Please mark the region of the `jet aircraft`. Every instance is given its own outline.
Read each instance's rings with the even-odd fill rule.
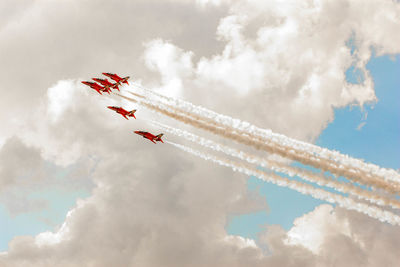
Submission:
[[[102,92],[106,92],[110,94],[111,90],[111,89],[103,87],[100,85],[94,82],[84,81],[82,81],[82,83],[97,91],[100,94],[102,94]]]
[[[149,139],[151,141],[155,144],[156,144],[156,141],[162,141],[160,142],[164,143],[162,139],[160,138],[164,135],[162,133],[158,135],[156,135],[156,136],[148,132],[142,131],[135,131],[133,132],[139,135],[143,136],[143,138]]]
[[[116,83],[120,85],[121,83],[125,83],[129,85],[128,81],[126,81],[130,78],[129,76],[122,78],[117,75],[118,74],[106,73],[101,73],[104,75],[110,78],[116,82]]]
[[[117,83],[114,84],[110,82],[106,79],[95,78],[91,78],[95,81],[101,84],[106,88],[110,88],[117,89],[119,92],[119,87],[118,89],[119,84]]]
[[[108,108],[115,111],[120,114],[125,118],[128,120],[128,117],[134,117],[136,119],[135,115],[133,114],[137,111],[136,110],[128,111],[121,107],[113,106],[109,106],[106,108]]]

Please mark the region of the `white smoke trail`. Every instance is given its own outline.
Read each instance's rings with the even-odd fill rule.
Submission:
[[[376,165],[370,163],[366,163],[358,159],[351,158],[347,155],[342,154],[338,152],[319,147],[315,145],[289,138],[283,135],[274,133],[269,130],[259,128],[247,122],[232,118],[228,116],[219,114],[203,107],[197,106],[183,100],[167,97],[140,86],[140,88],[166,102],[187,112],[201,116],[214,121],[225,126],[233,128],[240,131],[263,139],[263,141],[270,141],[280,146],[293,150],[293,152],[297,154],[302,153],[304,157],[306,155],[312,158],[316,155],[321,158],[326,160],[335,166],[338,170],[346,168],[349,173],[355,175],[360,171],[363,171],[362,175],[372,177],[377,176],[388,181],[400,183],[400,174],[394,170],[382,168]],[[348,177],[348,173],[344,175]]]
[[[391,212],[383,210],[377,207],[368,205],[364,203],[357,202],[352,199],[316,188],[310,185],[301,183],[297,181],[293,181],[279,176],[273,173],[267,174],[261,171],[230,160],[220,158],[210,154],[203,153],[197,150],[178,144],[166,140],[166,142],[180,149],[203,159],[211,161],[223,166],[229,167],[236,171],[243,173],[250,176],[254,176],[266,181],[280,186],[287,187],[306,195],[310,195],[315,198],[326,201],[330,203],[335,203],[341,207],[351,210],[354,210],[379,220],[383,222],[387,222],[393,225],[400,225],[400,217]]]
[[[183,112],[173,106],[157,101],[150,102],[143,96],[139,95],[144,102],[160,109],[167,110],[170,115],[174,113],[174,118],[186,123],[188,123],[192,125],[232,139],[238,142],[253,146],[258,149],[262,149],[273,153],[277,153],[281,155],[300,162],[306,164],[340,175],[365,185],[379,187],[393,193],[397,193],[400,192],[400,185],[397,187],[391,183],[388,183],[382,180],[369,178],[364,177],[365,173],[357,173],[357,171],[346,170],[341,166],[338,167],[333,165],[329,162],[327,163],[318,158],[306,156],[301,157],[293,149],[285,150],[281,149],[270,142],[263,142],[260,140],[255,140],[251,136],[251,134],[246,133],[244,134],[229,127],[224,127],[213,121],[209,120],[203,120],[201,116],[194,115],[188,112]],[[139,96],[137,94],[130,92],[132,95]]]
[[[282,186],[286,186],[292,189],[296,190],[305,194],[309,194],[314,197],[320,199],[333,203],[335,202],[342,206],[368,214],[372,217],[398,225],[400,217],[399,217],[388,211],[382,210],[374,206],[369,206],[363,203],[358,203],[351,199],[325,191],[321,189],[317,189],[310,185],[304,185],[296,181],[291,181],[294,185],[290,184],[289,180],[274,174],[269,174],[279,180],[275,184]],[[132,99],[128,97],[119,95],[124,98],[140,104],[156,112],[172,117],[185,123],[205,129],[208,129],[210,126],[178,114],[173,113],[173,111],[164,109],[164,108],[152,104],[148,101]],[[268,181],[270,181],[264,173],[256,169],[253,169],[244,173],[250,175],[254,175],[256,172],[258,177],[262,177]],[[228,165],[237,171],[238,166],[236,165]],[[305,186],[304,188],[295,188],[299,184]],[[219,159],[219,162],[230,162],[230,161]],[[225,130],[223,129],[213,129],[217,132]],[[326,195],[321,195],[318,193],[323,193]],[[235,136],[231,133],[227,133],[230,135]],[[247,170],[242,168],[241,170]],[[350,205],[356,205],[353,207]]]
[[[271,170],[289,175],[291,177],[297,176],[307,181],[316,183],[321,186],[326,186],[343,193],[349,193],[360,199],[366,200],[372,203],[382,206],[388,205],[396,209],[400,209],[400,204],[399,202],[373,193],[353,185],[329,179],[329,178],[322,175],[318,175],[295,167],[285,165],[281,163],[271,160],[267,160],[240,150],[229,147],[223,145],[180,129],[170,127],[159,122],[151,121],[151,123],[162,128],[165,131],[183,138],[200,145],[211,149],[215,151],[222,152],[228,155],[247,161],[248,163],[260,165]]]

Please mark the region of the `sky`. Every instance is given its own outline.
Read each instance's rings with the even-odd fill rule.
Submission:
[[[277,186],[195,157],[166,144],[155,145],[133,135],[134,130],[161,131],[148,121],[155,120],[257,155],[270,156],[152,112],[116,96],[102,96],[80,83],[106,72],[118,73],[152,90],[170,97],[179,98],[301,141],[313,143],[394,170],[400,170],[400,110],[399,106],[400,66],[400,4],[394,1],[250,1],[216,0],[92,1],[8,0],[0,2],[0,89],[2,94],[0,118],[3,123],[0,133],[0,266],[327,266],[395,266],[399,262],[400,228],[359,213]],[[130,109],[138,109],[135,120],[127,120],[106,109],[107,105],[120,105]],[[166,134],[164,140],[194,146],[181,138]]]

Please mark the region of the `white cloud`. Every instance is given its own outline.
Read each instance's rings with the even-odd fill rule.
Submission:
[[[371,47],[387,53],[400,52],[387,42],[378,43],[369,28],[382,22],[389,25],[379,31],[388,38],[395,33],[395,19],[391,23],[379,12],[373,12],[374,8],[378,8],[377,3],[371,2],[366,5],[360,2],[339,1],[334,3],[320,2],[313,4],[302,2],[280,3],[249,1],[233,3],[229,15],[221,19],[217,31],[217,38],[227,41],[222,53],[209,57],[203,57],[193,64],[183,64],[180,59],[174,60],[185,68],[190,75],[175,73],[174,81],[178,89],[183,85],[187,90],[183,91],[184,96],[196,102],[203,102],[224,113],[229,113],[266,126],[274,130],[300,139],[313,140],[333,117],[333,108],[354,104],[361,106],[376,101],[372,77],[366,69],[366,64],[371,56]],[[172,71],[177,68],[170,60],[166,65],[164,58],[159,56],[162,46],[165,55],[186,53],[171,43],[158,41],[158,50],[146,49],[146,58],[151,58],[153,65],[171,66]],[[361,84],[346,83],[345,72],[354,62],[365,78]],[[351,36],[355,36],[356,52],[352,54],[346,43]],[[385,8],[399,9],[394,4],[384,3]],[[165,70],[159,70],[165,80]],[[363,6],[360,16],[358,5]],[[366,16],[372,19],[364,23]]]
[[[320,253],[320,246],[324,243],[327,233],[341,233],[348,237],[351,235],[348,223],[347,221],[338,221],[335,216],[333,207],[330,205],[322,205],[318,207],[311,213],[298,218],[293,222],[294,226],[287,232],[288,237],[286,242],[291,245],[300,245],[307,248],[316,254]]]
[[[73,104],[73,96],[77,87],[74,85],[72,80],[62,80],[57,82],[55,86],[49,88],[47,92],[48,102],[49,100],[48,107],[48,112],[53,122],[56,122],[58,119],[67,108]]]
[[[180,96],[183,88],[182,79],[185,78],[190,78],[192,71],[192,62],[193,52],[185,52],[173,45],[160,40],[155,40],[144,45],[147,47],[144,57],[146,66],[153,71],[157,71],[161,74],[162,80],[162,92],[170,96],[176,97]]]
[[[400,233],[399,227],[395,227],[380,223],[374,220],[369,219],[358,213],[348,211],[338,208],[333,208],[329,205],[321,205],[311,212],[295,220],[294,225],[288,232],[284,244],[301,246],[306,248],[313,252],[317,261],[317,266],[395,266],[400,259],[400,257],[396,251],[400,244],[398,240]]]
[[[208,5],[213,5],[218,6],[225,3],[226,4],[228,4],[232,1],[230,0],[196,0],[196,2],[199,6],[204,7],[206,7]]]

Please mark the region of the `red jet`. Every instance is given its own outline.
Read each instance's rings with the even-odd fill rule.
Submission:
[[[115,111],[120,114],[128,120],[128,117],[134,117],[136,119],[135,115],[133,114],[137,111],[136,110],[128,111],[122,108],[123,107],[112,106],[108,106],[108,108]]]
[[[103,87],[102,86],[98,84],[93,82],[83,81],[82,82],[82,83],[97,91],[99,94],[103,94],[100,92],[106,92],[110,94],[111,90],[111,89]]]
[[[162,133],[156,136],[148,132],[142,131],[135,131],[133,132],[139,135],[143,136],[143,138],[149,139],[151,141],[155,144],[157,143],[154,141],[162,141],[160,142],[164,143],[162,139],[160,138],[164,135]]]
[[[130,78],[129,76],[122,78],[117,75],[118,74],[106,73],[101,73],[104,75],[110,78],[116,82],[116,83],[120,85],[121,83],[125,83],[129,85],[128,81],[126,81]]]
[[[95,81],[103,85],[104,87],[108,89],[109,88],[117,89],[119,92],[119,87],[118,89],[119,84],[117,83],[114,84],[110,82],[106,79],[95,78],[91,78]]]

